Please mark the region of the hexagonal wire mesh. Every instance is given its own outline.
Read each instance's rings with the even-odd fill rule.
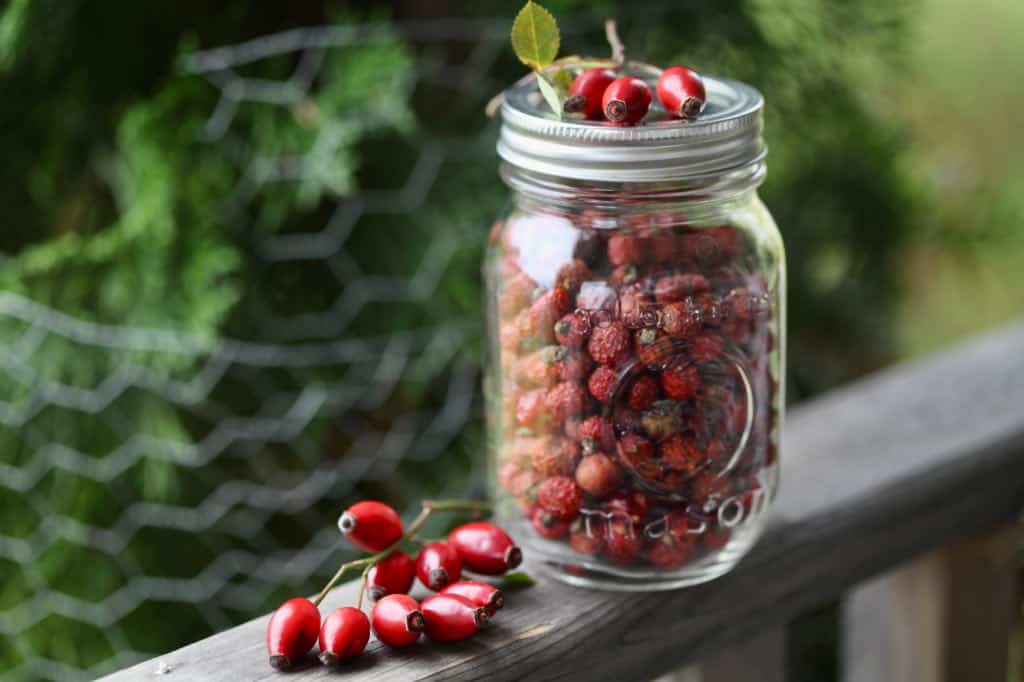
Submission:
[[[0,435],[8,450],[0,459],[3,508],[21,511],[0,517],[0,559],[10,577],[0,596],[3,678],[87,679],[250,618],[286,595],[314,591],[345,555],[333,523],[339,507],[357,491],[408,503],[437,492],[467,493],[470,457],[479,440],[476,401],[479,342],[476,271],[486,225],[502,195],[493,174],[479,181],[490,187],[470,214],[442,216],[447,197],[472,189],[462,164],[493,164],[493,126],[478,116],[484,102],[501,86],[486,75],[506,42],[508,22],[444,20],[402,25],[396,29],[417,54],[407,95],[442,100],[447,108],[482,120],[474,129],[420,130],[402,141],[406,151],[383,174],[402,178],[319,204],[284,232],[243,234],[254,275],[225,332],[233,338],[210,338],[183,331],[105,325],[66,314],[12,292],[0,293],[4,345],[0,347]],[[254,155],[233,123],[245,107],[278,107],[298,115],[321,82],[321,66],[331,51],[380,39],[373,27],[348,25],[291,31],[192,55],[187,66],[220,92],[203,130],[206,144],[228,146],[242,168],[238,185],[226,200],[244,213],[269,187],[301,181],[309,166],[333,150],[327,125],[305,154],[274,158]],[[55,379],[41,371],[41,358],[56,346],[105,368],[94,380]],[[292,72],[280,80],[252,76],[266,60],[291,63]],[[138,410],[154,411],[174,425],[166,429],[142,427]],[[420,240],[405,258],[390,257],[388,239]],[[457,60],[444,52],[459,44]],[[437,304],[437,314],[416,314]]]

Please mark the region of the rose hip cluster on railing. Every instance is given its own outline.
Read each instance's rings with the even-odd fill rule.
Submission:
[[[380,641],[395,648],[413,645],[423,633],[432,641],[454,641],[469,638],[488,622],[504,604],[504,595],[495,585],[473,580],[460,580],[463,569],[486,576],[501,575],[521,564],[522,552],[502,529],[485,521],[468,522],[454,529],[445,540],[426,541],[416,535],[435,511],[488,512],[491,506],[480,501],[423,501],[421,514],[406,528],[393,508],[378,501],[362,501],[350,507],[339,517],[339,529],[355,547],[374,554],[343,564],[314,600],[295,598],[288,600],[273,613],[266,632],[270,666],[284,670],[298,665],[318,641],[321,663],[333,667],[365,650],[372,629]],[[362,583],[356,605],[337,608],[321,622],[318,605],[346,572],[362,568]],[[408,595],[416,578],[435,594],[420,602]],[[361,610],[365,593],[375,602],[370,618]],[[421,547],[414,561],[402,548],[406,543]]]

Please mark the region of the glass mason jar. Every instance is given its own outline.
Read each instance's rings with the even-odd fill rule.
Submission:
[[[778,484],[778,457],[785,377],[785,268],[781,234],[755,192],[765,173],[761,95],[746,84],[708,77],[706,110],[696,122],[680,122],[652,110],[645,125],[629,127],[553,118],[530,81],[506,90],[498,146],[502,177],[513,193],[507,209],[492,230],[485,265],[489,359],[485,382],[490,480],[499,518],[530,556],[541,558],[562,579],[573,584],[624,590],[670,589],[705,582],[728,572],[755,543]]]

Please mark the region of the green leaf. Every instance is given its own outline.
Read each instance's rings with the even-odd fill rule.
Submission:
[[[522,62],[536,71],[550,64],[556,58],[560,44],[560,37],[557,24],[553,16],[545,9],[531,0],[522,9],[516,17],[511,30],[511,42],[516,55]]]
[[[512,573],[506,574],[503,579],[501,587],[504,591],[512,591],[524,589],[532,586],[536,583],[533,578],[523,571],[518,571]]]
[[[539,89],[542,95],[548,104],[559,118],[562,114],[565,100],[565,97],[559,89],[542,73],[538,72],[536,75]]]
[[[554,81],[563,92],[567,93],[571,88],[574,79],[568,70],[564,68],[559,68],[554,74]]]

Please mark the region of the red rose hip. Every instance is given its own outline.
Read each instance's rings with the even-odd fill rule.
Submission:
[[[502,591],[496,587],[484,582],[469,580],[462,580],[445,587],[439,594],[453,594],[465,598],[476,606],[487,607],[489,615],[493,616],[494,612],[504,607],[504,596]]]
[[[609,121],[617,125],[631,125],[641,120],[646,114],[651,104],[652,98],[649,86],[642,79],[631,77],[622,77],[615,80],[605,89],[602,100],[602,104],[605,116]]]
[[[411,588],[416,575],[415,563],[409,555],[401,551],[394,551],[370,569],[367,578],[367,588],[370,598],[375,601],[389,594],[406,594]]]
[[[603,111],[602,97],[605,90],[616,78],[615,74],[611,69],[594,68],[582,71],[574,80],[569,91],[569,96],[564,105],[564,112],[569,113],[581,113],[585,119],[596,120],[601,119]]]
[[[416,560],[416,573],[421,582],[430,589],[436,591],[459,579],[462,568],[462,560],[455,547],[446,542],[433,542],[422,548]]]
[[[360,609],[350,606],[337,609],[329,614],[325,620],[319,634],[320,660],[324,665],[335,666],[347,659],[354,657],[365,649],[370,636],[370,621]]]
[[[489,621],[489,615],[486,607],[476,605],[464,597],[454,594],[437,594],[422,601],[421,608],[425,623],[425,633],[432,641],[458,641],[466,639],[474,634]]]
[[[376,602],[371,615],[371,621],[373,629],[380,641],[389,646],[399,648],[411,645],[417,640],[425,627],[424,616],[417,601],[407,595],[389,595]]]
[[[266,639],[270,666],[282,671],[293,666],[303,658],[316,642],[320,631],[320,615],[318,609],[310,600],[303,598],[293,598],[283,603],[273,614],[268,624]]]
[[[403,533],[403,526],[400,518],[393,508],[381,502],[375,501],[362,501],[351,506],[339,517],[338,524],[339,529],[355,547],[370,552],[378,552],[384,550],[399,540]]]
[[[674,66],[664,70],[658,80],[656,88],[658,98],[665,110],[676,117],[683,119],[692,119],[697,117],[703,108],[706,100],[706,91],[701,75],[685,66]]]
[[[500,575],[518,566],[522,560],[522,552],[506,532],[493,524],[485,522],[472,522],[457,527],[448,535],[448,542],[457,552],[466,568],[477,573],[487,575]]]

